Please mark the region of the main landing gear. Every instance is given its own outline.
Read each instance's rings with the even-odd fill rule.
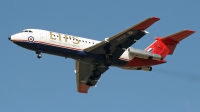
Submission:
[[[102,67],[100,70],[100,65],[99,67],[98,63],[94,66],[92,75],[89,77],[90,80],[86,82],[86,85],[91,86],[96,86],[92,84],[96,83],[95,84],[97,83],[93,82],[93,81],[97,81],[100,77],[102,73],[103,71],[104,73],[104,70],[106,71],[107,70],[110,65],[111,67],[111,65],[113,61],[112,56],[106,55],[105,59],[103,63],[105,68],[107,68],[107,69],[102,70]]]
[[[101,72],[98,70],[94,70],[92,74],[89,78],[89,79],[94,80],[98,79],[101,75]]]
[[[89,78],[90,80],[86,82],[86,85],[91,86],[96,86],[92,84],[92,82],[98,80],[100,77],[102,73],[101,74],[101,70],[100,72],[96,67],[96,70],[93,70],[93,72],[91,76]]]
[[[42,53],[41,55],[42,51],[41,50],[37,50],[39,51],[36,51],[37,57],[39,60],[42,56]]]
[[[112,63],[112,59],[108,58],[104,60],[104,65],[106,66],[110,66]]]
[[[93,72],[89,78],[91,80],[87,81],[86,85],[93,86],[95,85],[92,85],[93,80],[94,81],[97,81],[100,77],[102,73],[102,68],[100,71],[100,65],[97,63],[98,64],[94,65]],[[104,67],[108,68],[110,65],[111,67],[111,65],[113,61],[112,56],[108,55],[106,55],[103,63],[101,63],[105,66]]]
[[[98,79],[101,75],[101,72],[99,70],[95,70],[94,69],[93,74],[94,79]]]

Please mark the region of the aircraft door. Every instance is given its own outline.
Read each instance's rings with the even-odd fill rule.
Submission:
[[[46,42],[46,31],[44,31],[40,30],[40,39],[42,42]]]

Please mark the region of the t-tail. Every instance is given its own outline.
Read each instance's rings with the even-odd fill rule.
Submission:
[[[145,50],[154,54],[158,54],[161,55],[163,59],[168,55],[172,55],[178,43],[182,40],[194,33],[196,31],[190,30],[185,30],[181,31],[177,33],[167,36],[163,38],[156,38],[156,41],[151,44],[150,46],[145,49]]]

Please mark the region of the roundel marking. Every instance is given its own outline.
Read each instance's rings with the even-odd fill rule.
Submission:
[[[28,38],[28,42],[33,43],[34,41],[34,37],[33,36],[29,36]]]

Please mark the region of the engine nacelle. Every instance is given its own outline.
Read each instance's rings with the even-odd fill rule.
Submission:
[[[153,53],[138,49],[133,48],[129,48],[127,49],[128,51],[130,59],[131,58],[136,57],[146,59],[158,60],[162,60],[163,59],[161,55],[155,54],[153,54]]]

